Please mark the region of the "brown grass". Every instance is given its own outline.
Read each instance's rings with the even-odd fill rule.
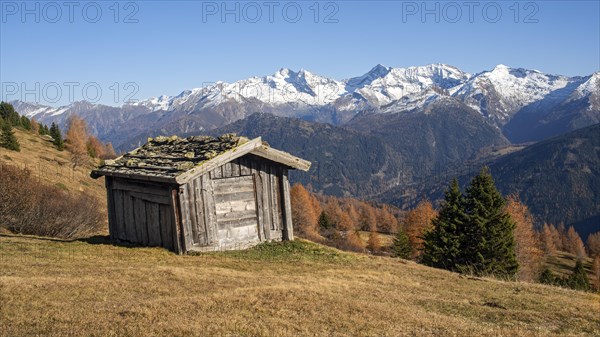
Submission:
[[[90,178],[89,174],[93,167],[91,163],[77,168],[73,171],[70,159],[71,154],[67,151],[59,151],[53,146],[51,142],[41,136],[15,128],[13,128],[21,146],[21,152],[10,151],[0,147],[0,163],[16,166],[20,168],[26,168],[30,170],[35,179],[56,186],[63,186],[69,191],[76,191],[85,192],[92,195],[105,205],[106,201],[104,182],[103,178],[96,180]]]
[[[572,254],[566,252],[558,251],[556,253],[548,257],[545,266],[549,268],[555,276],[563,277],[567,277],[572,274],[573,270],[578,259],[578,257]],[[593,273],[592,268],[593,260],[590,258],[583,258],[582,260],[584,267],[588,273],[591,280],[593,280],[595,276]]]
[[[21,145],[21,152],[14,152],[0,147],[0,176],[4,190],[0,195],[15,201],[17,206],[22,206],[23,210],[30,209],[27,219],[21,219],[31,226],[21,232],[43,235],[79,236],[73,229],[87,222],[92,224],[102,215],[103,224],[98,230],[96,225],[87,227],[100,234],[107,234],[106,215],[106,197],[103,179],[94,180],[88,176],[94,165],[92,161],[82,166],[73,168],[70,159],[71,154],[67,151],[58,151],[49,140],[37,134],[14,128],[15,133]],[[0,227],[9,227],[15,224],[5,220]],[[8,189],[9,180],[13,180],[17,187]],[[13,206],[13,211],[10,215],[14,218],[17,214]],[[7,205],[2,204],[0,210],[5,210]],[[26,224],[22,223],[17,227],[23,229]],[[5,214],[0,214],[0,223],[3,219]],[[81,224],[69,226],[68,222]],[[37,206],[28,205],[27,201]],[[90,212],[90,207],[95,210]],[[82,233],[87,231],[77,230]]]
[[[157,248],[134,248],[109,245],[98,239],[69,242],[30,237],[0,235],[0,336],[323,336],[600,336],[600,295],[540,285],[464,277],[445,271],[433,269],[403,260],[346,253],[304,241],[263,245],[249,251],[178,256]]]

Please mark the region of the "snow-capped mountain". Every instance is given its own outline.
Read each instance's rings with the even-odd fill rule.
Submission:
[[[272,75],[252,78],[231,83],[219,82],[204,87],[185,91],[175,97],[163,96],[152,98],[132,104],[146,107],[152,110],[191,110],[204,107],[213,107],[225,102],[243,103],[252,100],[272,106],[291,104],[301,107],[320,107],[333,104],[346,98],[368,102],[371,107],[378,108],[407,96],[414,95],[419,96],[430,88],[434,87],[450,89],[462,84],[471,76],[454,67],[441,64],[434,64],[421,67],[394,68],[377,65],[364,75],[340,81],[317,75],[305,70],[295,71],[284,68]]]
[[[453,99],[477,111],[492,125],[502,130],[513,120],[527,120],[531,123],[544,123],[544,118],[530,118],[534,111],[537,117],[553,115],[553,120],[560,120],[565,113],[585,113],[587,123],[599,119],[599,72],[582,78],[543,74],[538,71],[497,65],[494,69],[472,75],[452,66],[439,63],[416,67],[396,68],[377,65],[363,75],[342,80],[337,80],[315,74],[305,70],[295,71],[284,68],[271,75],[246,79],[231,83],[217,82],[204,87],[186,90],[175,96],[160,96],[116,107],[80,102],[57,108],[17,101],[13,103],[18,111],[45,123],[57,122],[62,126],[72,114],[78,114],[88,121],[91,130],[105,140],[114,140],[117,146],[129,138],[148,133],[177,133],[216,128],[246,117],[255,112],[269,112],[276,115],[344,125],[359,113],[382,113],[427,112],[427,106],[441,99]],[[561,132],[573,128],[569,126]]]
[[[510,118],[520,110],[530,104],[545,99],[565,99],[565,89],[582,83],[582,78],[577,77],[571,78],[563,76],[547,75],[535,70],[517,69],[510,68],[504,65],[498,65],[493,70],[480,73],[471,78],[455,92],[453,96],[458,98],[496,123],[502,125],[508,122]]]

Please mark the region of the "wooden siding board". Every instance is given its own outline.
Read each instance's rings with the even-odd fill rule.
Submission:
[[[124,191],[123,194],[123,202],[125,213],[125,229],[127,240],[128,241],[136,243],[143,243],[140,239],[141,230],[137,228],[137,222],[134,216],[134,208],[135,206],[133,197],[128,192]]]
[[[137,192],[128,192],[129,195],[137,199],[140,199],[149,202],[157,204],[165,204],[169,205],[170,201],[167,195],[162,196],[164,195],[145,194]]]
[[[200,245],[204,245],[207,243],[206,234],[206,229],[204,219],[204,213],[202,201],[201,184],[200,179],[195,179],[190,182],[190,186],[193,190],[192,197],[190,201],[192,203],[190,206],[192,212],[191,216],[193,221],[192,220],[193,228],[193,243]]]
[[[250,175],[253,173],[250,165],[249,164],[249,156],[246,156],[239,158],[240,174],[241,175]]]
[[[212,180],[206,175],[201,176],[202,188],[202,198],[204,202],[204,210],[208,244],[212,244],[217,242],[217,227],[213,193]]]
[[[161,236],[160,219],[159,208],[159,204],[150,202],[145,202],[146,210],[146,215],[148,231],[148,244],[151,246],[160,246],[162,241]]]
[[[159,204],[159,218],[161,237],[161,241],[160,245],[166,249],[173,250],[173,239],[172,235],[173,231],[172,210],[170,205],[163,205]]]
[[[262,184],[260,179],[260,175],[256,174],[252,175],[255,188],[257,215],[259,238],[259,240],[264,241],[265,239],[265,231],[264,212],[262,196]]]
[[[125,229],[125,212],[123,196],[124,196],[124,192],[119,190],[114,190],[115,204],[115,208],[116,228],[116,237],[120,240],[124,241],[127,240]]]
[[[284,168],[282,176],[283,193],[284,213],[283,215],[284,219],[284,224],[283,239],[290,241],[294,239],[293,230],[292,214],[291,201],[290,186],[288,174],[288,170]]]
[[[182,233],[185,244],[186,247],[190,247],[193,245],[192,232],[191,216],[190,207],[190,199],[189,184],[184,184],[186,185],[181,186],[179,195],[180,199],[182,226],[183,233]]]
[[[130,200],[133,200],[133,212],[134,220],[136,227],[137,231],[137,242],[144,245],[148,245],[149,240],[148,239],[148,231],[146,215],[146,204],[143,200],[134,198],[130,196]],[[131,212],[128,214],[132,214]]]
[[[278,231],[280,229],[280,225],[278,213],[279,206],[278,197],[279,196],[278,191],[278,186],[277,181],[276,170],[274,166],[269,165],[270,192],[271,205],[272,225],[271,229],[274,231]]]
[[[272,221],[270,209],[271,205],[270,194],[270,180],[268,175],[266,171],[267,167],[266,162],[262,161],[259,162],[259,173],[261,181],[262,187],[262,194],[264,221],[264,226],[263,228],[265,240],[270,240],[271,234]]]
[[[230,162],[221,166],[221,167],[223,171],[223,175],[222,173],[223,178],[227,178],[232,177],[233,171],[231,162]]]
[[[186,184],[187,204],[187,212],[189,217],[188,222],[189,220],[189,227],[191,244],[195,245],[199,243],[198,236],[198,222],[196,208],[196,201],[195,203],[196,196],[196,192],[194,186],[195,179]]]
[[[112,188],[118,190],[122,190],[144,194],[149,194],[169,197],[169,187],[167,186],[148,182],[130,181],[122,179],[114,178],[114,180]]]
[[[173,233],[173,247],[176,253],[182,253],[186,248],[182,246],[181,239],[181,213],[179,204],[178,189],[174,188],[171,191],[171,207],[173,211],[174,219],[174,223],[172,228],[174,229]]]
[[[195,179],[196,193],[196,205],[198,220],[200,237],[200,241],[202,245],[206,245],[209,241],[209,237],[208,228],[206,221],[204,203],[204,197],[202,191],[202,182],[201,178]]]
[[[109,232],[110,240],[114,240],[117,239],[117,229],[116,216],[114,196],[114,191],[112,187],[112,182],[113,178],[109,177],[105,177],[105,184],[107,192],[107,204],[108,218]]]

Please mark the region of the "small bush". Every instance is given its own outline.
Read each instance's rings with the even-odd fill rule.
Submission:
[[[83,193],[70,193],[59,187],[45,184],[33,178],[28,170],[0,164],[0,225],[15,233],[33,235],[66,238],[75,238],[97,233],[103,226],[105,222],[105,216],[97,199],[90,195]]]

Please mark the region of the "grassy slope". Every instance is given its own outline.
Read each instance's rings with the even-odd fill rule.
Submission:
[[[0,164],[5,165],[11,165],[29,169],[35,179],[39,179],[43,183],[54,185],[67,190],[73,193],[84,192],[92,195],[98,199],[103,207],[106,203],[106,194],[104,184],[104,178],[95,180],[88,176],[93,167],[92,163],[73,169],[70,160],[70,153],[67,151],[59,151],[53,146],[51,142],[41,136],[15,128],[14,130],[21,146],[21,152],[10,151],[0,147]]]
[[[552,271],[555,276],[568,277],[572,272],[575,266],[578,259],[575,255],[565,252],[558,251],[554,255],[549,257],[546,266]],[[590,279],[590,281],[594,279],[595,276],[592,270],[593,259],[588,258],[584,258],[583,263],[585,268],[588,272]]]
[[[284,244],[268,244],[249,251],[178,256],[157,248],[129,248],[103,244],[102,239],[70,242],[15,236],[0,236],[0,336],[40,335],[49,336],[81,335],[90,336],[174,335],[179,336],[342,336],[357,335],[380,336],[505,336],[600,335],[600,295],[539,285],[470,278],[396,259],[349,254],[302,241]]]
[[[73,169],[70,160],[70,153],[67,151],[59,151],[53,146],[51,142],[41,136],[15,128],[14,130],[21,146],[21,152],[10,151],[0,147],[0,163],[5,164],[29,168],[34,176],[47,183],[59,186],[70,191],[84,191],[98,197],[101,200],[105,202],[105,198],[104,179],[95,180],[89,177],[89,173],[93,167],[91,164]]]

